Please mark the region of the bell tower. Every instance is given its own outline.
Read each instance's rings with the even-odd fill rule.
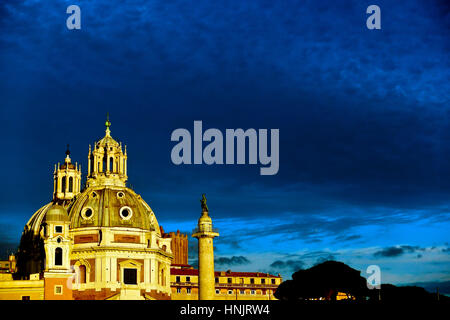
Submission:
[[[116,141],[112,138],[110,128],[111,124],[108,114],[105,126],[106,126],[105,137],[94,144],[94,150],[89,145],[88,162],[88,175],[87,186],[106,185],[125,187],[127,179],[127,151],[125,145],[125,153],[122,149],[122,144]]]
[[[70,222],[68,214],[65,208],[57,204],[53,204],[46,213],[43,220],[44,227],[42,231],[42,235],[44,240],[45,258],[44,275],[44,300],[72,300],[72,281],[73,273],[70,266],[70,254],[72,242],[69,232]]]
[[[68,144],[67,148],[65,161],[61,166],[59,162],[56,166],[55,164],[54,175],[54,185],[53,200],[70,200],[74,197],[80,192],[81,186],[81,164],[79,167],[76,162],[74,166],[71,162],[69,146]]]

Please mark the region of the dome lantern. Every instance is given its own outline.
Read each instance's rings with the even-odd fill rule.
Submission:
[[[104,138],[94,144],[93,150],[89,147],[88,160],[88,175],[87,186],[105,185],[114,186],[125,187],[127,179],[127,155],[123,153],[121,143],[119,143],[111,137],[111,132],[110,128],[111,124],[108,113],[105,124],[106,128],[106,133]]]
[[[78,163],[72,164],[71,160],[70,155],[69,145],[67,145],[66,157],[64,162],[61,166],[59,162],[56,166],[55,164],[54,177],[54,183],[53,200],[70,200],[74,197],[80,192],[81,188],[81,166],[78,167]]]

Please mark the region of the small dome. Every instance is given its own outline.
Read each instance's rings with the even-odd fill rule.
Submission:
[[[44,221],[48,223],[49,222],[68,222],[69,218],[66,209],[62,206],[55,204],[49,208],[46,214],[45,213]]]

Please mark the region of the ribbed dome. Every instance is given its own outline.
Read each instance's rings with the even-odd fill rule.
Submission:
[[[53,204],[54,203],[49,203],[47,204],[36,211],[27,223],[24,229],[30,231],[35,235],[39,234],[44,218],[50,207],[51,208]]]
[[[46,214],[45,213],[44,222],[50,223],[48,222],[64,222],[69,221],[69,218],[66,209],[62,206],[55,204],[49,208]]]
[[[87,227],[118,227],[137,228],[147,230],[156,230],[159,234],[159,226],[155,216],[149,205],[137,194],[131,189],[124,187],[109,187],[103,186],[101,187],[90,187],[77,196],[75,201],[71,204],[68,210],[71,223],[71,229]]]

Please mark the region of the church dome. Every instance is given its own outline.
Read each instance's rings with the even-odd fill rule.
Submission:
[[[51,222],[64,222],[69,221],[69,218],[66,210],[63,206],[55,204],[56,205],[51,206],[46,213],[43,221],[48,223]]]
[[[35,212],[31,218],[29,220],[25,226],[25,233],[30,232],[34,235],[38,235],[41,229],[41,226],[44,221],[44,219],[50,207],[51,208],[53,204],[52,202],[45,205]]]
[[[68,209],[72,229],[88,227],[116,227],[137,228],[145,230],[154,230],[159,234],[159,225],[151,208],[142,198],[131,189],[126,187],[102,186],[90,187],[78,195]]]

